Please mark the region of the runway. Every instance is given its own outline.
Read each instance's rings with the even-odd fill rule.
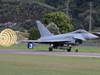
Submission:
[[[100,58],[100,53],[92,53],[78,52],[73,52],[59,51],[50,52],[46,51],[39,51],[25,50],[14,50],[16,49],[10,50],[11,49],[7,50],[9,49],[5,50],[0,50],[0,54],[15,54],[28,55],[40,55],[53,56],[66,56],[79,57],[91,57]]]

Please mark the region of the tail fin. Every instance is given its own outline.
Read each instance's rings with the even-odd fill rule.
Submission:
[[[37,25],[38,28],[40,33],[41,37],[50,36],[54,35],[43,25],[40,21],[36,21]]]

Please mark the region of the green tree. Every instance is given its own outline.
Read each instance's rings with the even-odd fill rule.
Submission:
[[[62,12],[51,12],[53,13],[48,13],[43,16],[43,19],[44,23],[48,25],[48,24],[52,22],[56,24],[57,26],[58,28],[59,26],[59,31],[62,33],[68,32],[73,30],[73,26],[71,21],[69,17]]]
[[[96,18],[95,17],[97,13],[98,12],[94,9],[93,4],[93,2],[89,2],[88,5],[89,8],[84,11],[80,14],[79,14],[82,19],[83,25],[87,26],[89,27],[87,27],[90,32],[91,32],[92,28],[93,29],[92,25],[93,27],[96,23],[95,22]]]
[[[29,40],[35,40],[39,38],[39,34],[38,30],[34,27],[31,29],[30,28],[29,35]]]

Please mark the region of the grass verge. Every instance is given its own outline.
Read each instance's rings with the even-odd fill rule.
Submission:
[[[12,55],[8,54],[0,54],[0,75],[100,75],[100,59],[98,58],[93,58],[77,57],[69,57],[53,56],[43,56],[37,55],[39,56],[33,55],[20,55],[10,54]]]

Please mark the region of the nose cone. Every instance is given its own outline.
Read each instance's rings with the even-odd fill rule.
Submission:
[[[99,38],[99,37],[93,34],[92,35],[92,36],[95,40],[95,38]]]
[[[87,35],[87,39],[95,39],[99,38],[99,37],[93,34],[89,33]]]

